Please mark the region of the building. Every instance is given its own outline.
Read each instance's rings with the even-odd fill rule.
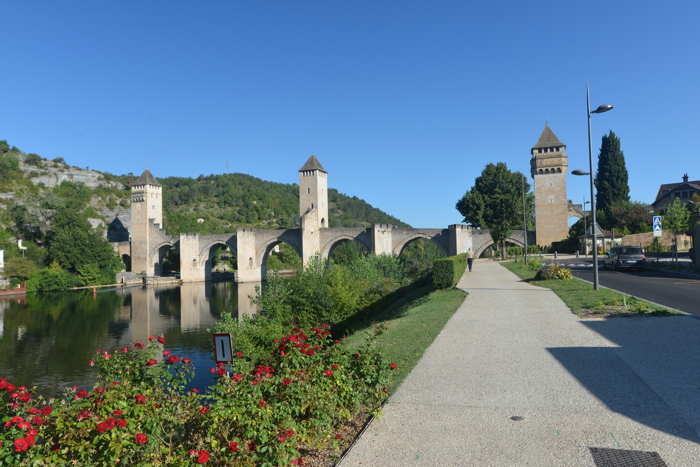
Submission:
[[[676,198],[680,199],[682,203],[687,204],[690,200],[694,193],[700,196],[700,180],[694,181],[690,181],[687,172],[682,178],[682,183],[673,183],[661,185],[657,194],[656,199],[652,204],[655,209],[660,210],[664,209],[669,204],[673,203]]]
[[[544,247],[567,238],[569,233],[568,218],[570,214],[570,203],[567,199],[566,176],[568,169],[568,158],[565,152],[566,145],[559,140],[547,124],[544,129],[537,143],[531,150],[531,175],[534,180],[536,222],[536,236],[537,244]]]

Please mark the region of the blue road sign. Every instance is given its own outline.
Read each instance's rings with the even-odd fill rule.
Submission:
[[[653,216],[653,225],[661,225],[662,223],[662,216]]]

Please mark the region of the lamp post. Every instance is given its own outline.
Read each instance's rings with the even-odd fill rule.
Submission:
[[[583,207],[582,212],[583,210],[584,228],[584,252],[586,257],[588,253],[587,236],[587,230],[586,221],[587,221],[585,212],[585,208],[586,204],[590,204],[590,201],[585,201],[585,196],[584,194],[583,201]]]
[[[527,231],[526,214],[525,191],[525,187],[530,187],[530,184],[525,184],[525,176],[523,176],[522,181],[522,187],[523,209],[523,224],[524,246],[524,261],[526,266],[528,264],[527,253],[528,246],[527,239]]]
[[[592,218],[592,232],[593,254],[593,274],[594,290],[599,290],[599,277],[597,253],[596,213],[595,204],[594,177],[593,166],[592,147],[591,124],[591,114],[596,113],[603,113],[610,110],[614,107],[609,104],[600,105],[596,110],[590,111],[590,99],[588,83],[587,84],[587,107],[588,129],[589,164],[589,173],[579,169],[572,171],[573,175],[590,175],[591,206]]]

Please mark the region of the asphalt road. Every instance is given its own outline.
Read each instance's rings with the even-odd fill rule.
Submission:
[[[600,285],[626,294],[700,317],[700,279],[690,278],[683,278],[668,272],[661,272],[649,269],[644,272],[632,271],[612,271],[604,269],[600,259],[599,278]],[[560,265],[570,268],[574,276],[592,283],[593,279],[592,259],[588,258],[572,258],[555,261]]]

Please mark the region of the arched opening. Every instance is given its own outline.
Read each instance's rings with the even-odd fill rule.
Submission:
[[[159,253],[161,268],[161,275],[166,276],[179,277],[181,272],[180,257],[180,253],[178,249],[170,247],[162,247]]]
[[[235,250],[226,244],[218,244],[211,247],[209,251],[208,265],[210,270],[212,279],[219,280],[233,279],[235,271],[237,270],[238,260]]]
[[[284,242],[277,242],[269,247],[264,261],[263,268],[264,271],[273,270],[283,274],[291,274],[302,269],[302,259],[294,248],[290,245]]]
[[[125,271],[127,272],[131,272],[131,259],[130,255],[126,254],[122,254],[124,255],[121,255],[122,260],[125,266]]]
[[[545,172],[543,173],[548,174],[550,173],[549,170],[550,169],[545,169]]]
[[[413,279],[417,279],[428,274],[432,271],[432,263],[437,259],[443,258],[447,256],[443,248],[436,243],[426,238],[416,238],[405,245],[399,255],[399,259],[403,265],[404,271],[404,275]]]
[[[341,265],[348,265],[367,255],[368,251],[359,243],[348,239],[344,239],[334,244],[330,251],[329,258],[329,263]]]

